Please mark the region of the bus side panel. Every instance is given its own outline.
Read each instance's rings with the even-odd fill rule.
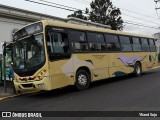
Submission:
[[[119,60],[121,60],[121,61],[123,65],[121,66],[122,70],[122,71],[124,74],[124,75],[132,73],[134,71],[134,67],[135,61],[134,62],[135,57],[134,59],[134,53],[133,52],[129,52],[127,53],[123,53],[118,56]],[[122,59],[121,57],[122,56],[126,59]]]
[[[76,73],[78,69],[82,68],[86,67],[85,68],[89,69],[91,76],[91,81],[92,79],[92,71],[94,67],[90,58],[91,54],[85,53],[81,53],[83,54],[79,53],[77,54],[73,54],[72,57],[73,65],[74,69],[73,67],[74,71],[74,84],[76,80]]]
[[[108,62],[109,68],[109,76],[111,77],[115,77],[117,73],[118,74],[120,70],[121,72],[121,67],[122,63],[121,62],[118,58],[118,53],[109,53],[108,59],[109,58],[108,60],[109,64]]]
[[[148,62],[149,64],[149,59],[150,53],[148,52],[142,52],[138,53],[139,52],[135,53],[134,52],[134,56],[138,56],[140,59],[145,58],[143,60],[139,60],[141,64],[142,69],[142,73],[143,72],[148,70],[146,65],[147,65]]]
[[[159,65],[158,62],[158,56],[157,52],[151,52],[150,56],[151,54],[151,61],[153,65],[154,66],[151,65],[150,67],[153,67],[151,68],[156,67]]]
[[[50,68],[48,69],[50,70],[51,82],[52,89],[54,89],[67,86],[70,85],[74,84],[73,83],[74,76],[73,67],[72,58],[64,60],[61,60],[50,62],[49,63]]]
[[[133,72],[134,69],[132,64],[127,64],[129,63],[127,62],[132,60],[134,56],[132,55],[135,55],[131,52],[129,53],[110,53],[109,58],[109,71],[110,77],[116,77],[126,75]]]
[[[90,70],[91,74],[91,81],[95,81],[107,78],[109,77],[107,65],[108,64],[107,60],[108,62],[107,58],[108,58],[106,53],[100,53],[96,54],[96,53],[91,54],[87,54],[83,53],[84,54],[78,54],[74,55],[73,61],[75,74],[76,74],[77,69],[81,68],[82,67],[86,67]]]
[[[93,69],[93,81],[101,80],[102,79],[109,78],[108,63],[108,54],[106,53],[93,53],[95,54],[91,54],[91,60],[93,64],[94,68]]]
[[[148,52],[145,53],[146,57],[144,60],[143,62],[142,60],[142,71],[146,71],[152,69],[154,67],[158,66],[158,57],[156,52],[149,52],[147,53]],[[143,52],[143,54],[144,54],[144,53]]]

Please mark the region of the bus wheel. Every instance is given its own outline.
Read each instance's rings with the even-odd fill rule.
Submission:
[[[136,62],[134,68],[134,72],[135,76],[139,77],[139,75],[140,77],[142,72],[140,63]]]
[[[78,90],[85,90],[89,87],[90,81],[90,77],[87,71],[83,70],[78,70],[76,74],[76,80],[75,85]]]

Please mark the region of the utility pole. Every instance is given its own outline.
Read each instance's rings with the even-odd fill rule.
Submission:
[[[4,65],[3,63],[4,69],[3,68],[4,79],[4,86],[5,94],[7,92],[6,81],[6,42],[4,42],[3,47],[3,61]]]
[[[158,2],[160,2],[160,0],[153,0],[157,3]]]
[[[156,6],[159,1],[160,3],[160,0],[154,0],[154,1],[156,4]],[[155,9],[157,10],[160,9],[160,7],[156,7]]]
[[[160,8],[160,7],[157,7],[157,3],[159,3],[160,1],[160,0],[154,0],[155,4],[156,2],[155,8],[158,19],[160,20],[160,17],[158,11]],[[160,27],[159,26],[159,28],[160,28]]]

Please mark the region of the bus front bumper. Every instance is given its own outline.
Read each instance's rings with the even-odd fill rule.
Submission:
[[[51,90],[51,86],[49,77],[44,77],[44,79],[39,81],[26,82],[22,82],[14,81],[14,84],[16,91],[27,90]]]

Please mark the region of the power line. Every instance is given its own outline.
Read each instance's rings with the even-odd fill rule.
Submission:
[[[45,6],[54,7],[54,8],[63,9],[63,10],[72,11],[72,12],[76,12],[77,10],[81,10],[83,14],[89,15],[87,13],[86,14],[84,10],[78,9],[77,8],[74,8],[76,10],[70,9],[70,8],[73,8],[73,7],[66,6],[64,7],[64,5],[61,5],[61,4],[57,4],[58,6],[55,6],[55,5],[50,5],[50,4],[55,4],[51,2],[49,2],[44,0],[39,0],[39,1],[47,2],[50,3],[50,4],[45,4],[46,3],[36,2],[36,1],[32,1],[32,0],[24,0],[32,3],[35,3],[35,4],[45,5]],[[59,7],[60,6],[60,7]]]
[[[47,6],[52,7],[53,7],[65,10],[71,11],[75,12],[75,10],[72,10],[67,8],[55,6],[47,4],[34,1],[30,0],[24,0],[26,1],[38,4]]]
[[[148,18],[150,17],[150,16],[139,13],[131,10],[123,9],[125,8],[119,8],[122,10],[132,13],[140,15]],[[151,19],[159,19],[157,18],[150,18]]]
[[[32,2],[32,3],[40,4],[41,5],[49,6],[49,7],[55,7],[55,8],[64,9],[64,10],[73,11],[75,12],[75,10],[72,10],[68,8],[72,8],[68,6],[64,6],[64,5],[56,4],[60,6],[63,6],[63,7],[53,6],[53,5],[49,5],[49,4],[41,3],[41,2],[36,2],[31,0],[25,0],[25,1]],[[124,23],[126,23],[126,24],[139,25],[139,26],[143,26],[143,27],[155,28],[155,27],[151,27],[151,26],[143,25],[139,23],[128,22],[126,21]],[[133,16],[131,16],[126,14],[127,16],[133,17]],[[140,19],[140,18],[134,17],[134,18],[136,18],[136,19]],[[40,0],[40,1],[45,1],[45,0]],[[141,19],[142,20],[146,21],[147,20]],[[147,21],[147,22],[150,22],[151,23],[151,21]],[[155,23],[155,24],[158,24],[158,23]],[[157,30],[158,28],[156,28]],[[68,7],[66,8],[66,7]],[[48,1],[47,2],[48,2]],[[65,7],[65,8],[64,8]],[[153,21],[152,22],[153,22]]]
[[[146,11],[143,10],[143,9],[141,9],[130,4],[130,6],[131,8],[128,9],[132,10],[132,11],[137,11],[138,13],[146,13]],[[125,2],[121,1],[119,2],[119,1],[113,1],[119,5],[121,5],[124,6],[125,8],[128,8],[129,7],[128,3],[127,4]],[[123,4],[122,3],[123,3]],[[132,9],[131,8],[132,8]],[[139,9],[139,10],[138,9]],[[142,12],[143,11],[143,12]]]
[[[89,1],[85,0],[80,0],[85,2],[87,3],[91,3]]]
[[[146,17],[150,19],[159,19],[157,18],[150,18],[150,16],[142,14],[141,12],[136,12],[132,10],[121,8],[119,9],[121,9],[128,12],[140,15]],[[142,20],[141,17],[140,19]],[[151,22],[150,20],[149,22]],[[157,22],[156,24],[158,24]],[[89,2],[88,1],[88,3],[89,3]],[[123,1],[123,3],[124,3],[124,2]]]
[[[135,10],[133,12],[133,8],[132,10],[130,9],[119,8],[125,11],[129,12],[140,15],[146,17],[150,19],[158,19],[160,18],[152,18],[154,17],[150,18],[150,16],[149,15],[145,15],[138,11],[138,12],[135,12]],[[83,0],[75,0],[81,2],[82,3],[84,1],[88,3],[91,3],[89,1]],[[125,2],[122,2],[121,0],[121,2],[125,4]],[[117,2],[119,1],[114,1]],[[133,6],[133,5],[132,4],[132,6]],[[128,6],[127,5],[127,7],[128,7]],[[125,8],[126,8],[126,7],[125,6]],[[137,8],[136,10],[137,11]],[[159,1],[160,1],[160,0],[159,0]]]
[[[63,5],[51,2],[50,2],[43,0],[38,0],[40,1],[52,4],[60,6],[69,8],[77,10],[79,10],[79,9],[68,6]],[[123,10],[137,14],[144,16],[148,18],[148,16],[142,14],[129,10],[128,10],[121,8]],[[83,9],[82,11],[85,13],[85,11]],[[88,1],[88,3],[89,3],[89,2]]]
[[[146,13],[147,12],[141,9],[138,8],[136,7],[136,9],[133,9],[133,8],[135,8],[135,7],[132,5],[131,6],[133,6],[132,9],[131,8],[128,8],[128,5],[124,2],[123,1],[120,1],[120,3],[118,3],[119,1],[114,1],[119,6],[120,5],[121,6],[122,5],[122,7],[119,8],[123,9],[124,11],[131,12],[131,13],[134,13],[140,15],[141,14],[141,16],[146,17],[147,19],[150,19],[155,21],[156,20],[159,19],[158,17],[155,17],[156,14],[154,13],[154,18],[152,16],[153,16],[153,14],[152,15],[145,15],[145,14],[142,14],[143,12],[142,11],[144,11],[144,13]],[[123,7],[127,8],[127,10],[126,9],[124,10],[124,8]],[[126,5],[124,5],[125,3]],[[137,9],[139,9],[138,11]],[[137,12],[135,12],[136,10]],[[121,3],[124,3],[124,4]],[[121,5],[120,4],[121,4]],[[127,5],[127,6],[126,5]],[[128,10],[128,11],[127,10]]]
[[[55,3],[44,0],[38,0],[40,1],[51,4],[60,6],[70,8],[75,10],[79,10],[79,9],[68,6],[67,6],[60,4]],[[83,10],[82,10],[82,11],[86,12]]]
[[[151,15],[146,15],[141,12],[143,11],[133,10],[135,9],[130,9],[129,7],[129,10],[127,5],[127,7],[125,6],[124,5],[122,6],[118,4],[116,5],[119,6],[121,10],[135,14],[145,17],[149,19],[153,19],[154,20],[159,18],[155,17],[153,17],[155,18],[151,17]],[[125,8],[122,7],[124,6]],[[127,8],[127,9],[126,10],[126,8]],[[137,11],[137,12],[136,13],[136,11]],[[152,16],[153,16],[154,15],[152,15]]]
[[[142,11],[143,10],[139,8],[134,6],[135,5],[132,5],[128,3],[126,4],[125,2],[121,1],[120,2],[116,0],[117,1],[113,1],[118,3],[124,6],[125,4],[126,7],[130,6],[132,9],[135,8],[134,10],[137,10],[138,9]],[[123,4],[122,4],[122,3],[123,3]]]
[[[119,8],[125,11],[134,13],[145,17],[149,18],[149,16],[143,14],[130,10],[125,9],[123,8]],[[159,25],[159,24],[152,21],[145,20],[141,18],[135,17],[125,14],[127,16],[138,19],[148,22],[150,22],[151,24],[151,22]],[[154,18],[157,19],[159,18]],[[89,3],[89,2],[88,1],[88,3]]]
[[[138,23],[131,21],[124,21],[124,23],[133,25],[138,26],[145,27],[149,28],[160,29],[160,28],[155,27],[153,26],[149,26],[144,24]]]
[[[128,16],[129,17],[141,20],[146,22],[153,23],[159,25],[160,25],[159,23],[156,23],[152,21],[150,21],[140,18],[126,14],[122,14]]]
[[[87,4],[87,6],[89,2],[88,1],[78,0],[74,0],[72,1],[76,1],[80,3]]]
[[[139,24],[127,22],[125,22],[123,23],[130,24],[136,26],[149,28],[156,29],[160,29],[155,27],[149,26],[147,26]]]

